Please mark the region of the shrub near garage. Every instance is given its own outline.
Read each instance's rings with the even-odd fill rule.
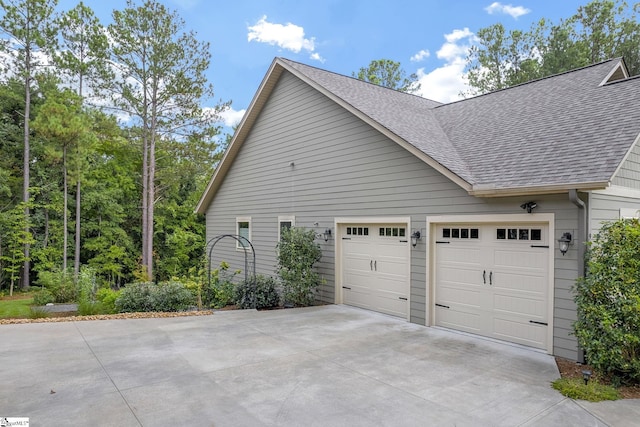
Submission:
[[[640,222],[636,219],[626,219],[605,224],[599,233],[589,245],[587,257],[587,276],[577,281],[575,300],[577,304],[578,319],[573,326],[580,346],[586,351],[587,362],[597,370],[612,377],[614,381],[619,383],[640,382]]]
[[[253,279],[248,279],[237,286],[235,290],[235,300],[239,307],[243,309],[247,309],[251,308],[262,309],[276,307],[280,304],[280,296],[277,289],[277,285],[275,279],[271,277],[262,275],[258,275]]]
[[[281,240],[277,245],[277,272],[282,281],[283,295],[284,302],[298,306],[310,306],[314,301],[317,289],[321,282],[320,275],[313,270],[314,264],[321,259],[322,253],[320,246],[315,241],[315,231],[297,227],[292,227],[281,232]]]
[[[171,312],[174,311],[183,311],[195,305],[196,299],[192,292],[187,289],[182,283],[173,281],[156,284],[149,282],[140,282],[129,284],[122,290],[115,301],[115,307],[120,312],[138,312],[161,311]]]

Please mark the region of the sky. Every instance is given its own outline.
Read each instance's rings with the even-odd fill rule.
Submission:
[[[475,42],[475,33],[480,29],[499,22],[507,29],[527,30],[542,18],[556,23],[573,15],[580,5],[588,4],[588,0],[524,0],[512,2],[494,2],[490,0],[397,0],[391,1],[367,0],[225,0],[159,0],[168,8],[176,12],[185,22],[185,30],[195,32],[197,40],[210,43],[211,62],[207,75],[215,90],[215,98],[208,101],[211,107],[220,101],[231,101],[231,108],[222,115],[226,129],[240,121],[274,58],[282,57],[349,76],[375,59],[389,59],[400,63],[407,75],[417,73],[421,84],[419,95],[441,102],[458,100],[460,91],[465,91],[464,74],[465,60],[468,50]],[[111,23],[112,11],[126,8],[127,0],[84,0],[85,4],[92,8],[104,26]],[[63,12],[74,7],[79,0],[59,0],[58,9]],[[143,0],[138,0],[133,3],[139,5]]]

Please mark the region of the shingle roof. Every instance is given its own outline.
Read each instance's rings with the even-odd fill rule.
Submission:
[[[615,59],[488,94],[448,104],[442,104],[420,97],[388,89],[282,58],[277,58],[284,66],[327,90],[427,155],[480,191],[555,186],[578,187],[592,183],[602,183],[610,180],[640,133],[640,78],[632,78],[601,85],[610,72],[621,64],[621,59]]]

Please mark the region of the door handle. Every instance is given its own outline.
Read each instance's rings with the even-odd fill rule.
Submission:
[[[483,284],[486,284],[486,270],[483,270]]]
[[[373,260],[370,260],[370,270],[373,270]]]
[[[492,285],[492,272],[491,270],[489,277],[489,284]]]
[[[376,272],[377,270],[377,261],[378,260],[374,261],[374,268]]]

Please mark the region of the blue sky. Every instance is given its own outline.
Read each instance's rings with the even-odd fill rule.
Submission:
[[[527,30],[542,17],[556,22],[571,15],[589,0],[527,0],[512,2],[494,2],[490,0],[424,0],[420,1],[338,0],[317,1],[291,0],[161,0],[168,8],[177,12],[186,22],[186,29],[195,31],[199,40],[210,42],[212,57],[209,78],[215,89],[215,99],[210,102],[232,100],[232,107],[224,116],[227,126],[239,121],[248,106],[274,57],[279,56],[347,75],[369,64],[371,60],[384,58],[400,62],[407,74],[417,73],[421,79],[422,89],[420,95],[442,102],[454,101],[464,87],[462,77],[467,50],[474,43],[474,34],[481,28],[500,22],[508,29]],[[126,0],[85,0],[105,26],[110,23],[112,10],[126,8]],[[59,10],[67,10],[76,5],[77,0],[59,0]]]

